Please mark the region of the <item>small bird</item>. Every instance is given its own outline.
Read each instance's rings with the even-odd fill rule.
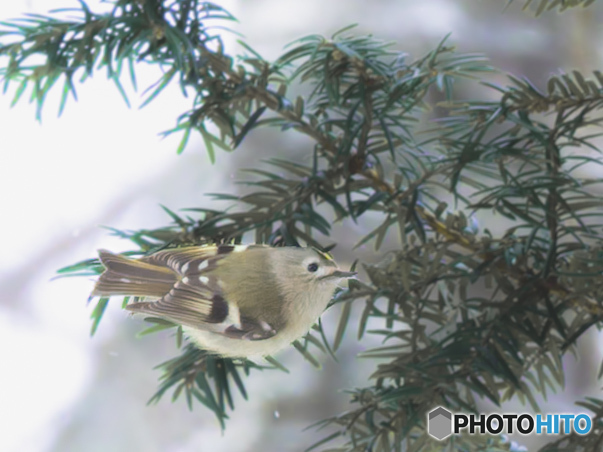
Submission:
[[[105,270],[97,281],[91,296],[103,296],[124,295],[145,297],[142,302],[128,304],[125,308],[133,312],[161,318],[182,325],[184,333],[202,349],[224,357],[251,357],[271,355],[305,334],[326,308],[341,279],[355,277],[356,272],[341,271],[329,255],[313,248],[289,247],[275,247],[255,245],[208,245],[168,249],[134,260],[102,250],[98,253]]]

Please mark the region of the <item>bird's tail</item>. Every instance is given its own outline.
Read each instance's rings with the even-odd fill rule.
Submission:
[[[151,264],[137,260],[130,259],[104,250],[99,250],[99,257],[105,269],[97,281],[91,296],[102,296],[123,295],[157,297],[163,297],[179,279],[176,273],[167,267]]]

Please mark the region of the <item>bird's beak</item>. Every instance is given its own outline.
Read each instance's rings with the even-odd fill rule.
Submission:
[[[343,278],[351,278],[357,275],[357,272],[349,272],[338,270],[336,270],[331,273],[328,277]]]

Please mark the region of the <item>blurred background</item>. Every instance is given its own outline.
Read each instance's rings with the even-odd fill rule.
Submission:
[[[278,357],[292,372],[254,372],[248,380],[249,401],[236,398],[236,408],[223,434],[211,413],[200,406],[190,413],[182,399],[172,405],[168,396],[157,405],[145,406],[157,387],[158,372],[151,368],[179,353],[169,333],[135,337],[145,326],[124,314],[118,303],[111,303],[95,337],[90,339],[90,305],[85,304],[93,283],[85,278],[52,279],[58,268],[95,256],[100,247],[119,252],[132,248],[129,243],[111,236],[105,226],[123,229],[152,228],[166,225],[169,221],[159,204],[174,209],[213,205],[203,193],[236,191],[237,168],[247,166],[275,147],[287,158],[305,150],[307,142],[295,136],[261,132],[251,135],[236,153],[219,152],[213,168],[198,137],[194,137],[181,157],[175,154],[179,136],[162,139],[157,134],[172,127],[191,102],[173,85],[143,110],[138,109],[140,94],[129,91],[133,107],[129,110],[102,70],[78,89],[78,102],[69,101],[62,117],[57,118],[59,91],[48,97],[41,124],[35,120],[35,107],[24,100],[10,109],[14,88],[0,98],[0,235],[3,239],[0,263],[0,451],[62,452],[99,451],[301,451],[321,437],[313,430],[302,431],[307,425],[348,408],[348,396],[341,389],[362,386],[371,368],[353,357],[361,346],[350,339],[339,353],[339,363],[323,356],[323,371],[316,371],[291,349]],[[245,36],[246,42],[268,60],[277,57],[287,43],[311,33],[328,35],[352,23],[358,23],[357,32],[396,42],[395,48],[418,58],[435,46],[446,34],[463,51],[486,54],[497,68],[527,77],[539,87],[550,75],[579,68],[584,74],[601,67],[602,5],[562,13],[546,13],[538,19],[521,11],[524,1],[517,0],[503,13],[504,2],[492,0],[369,0],[294,1],[270,0],[242,1],[217,1],[240,20],[231,27]],[[583,352],[593,360],[566,360],[568,381],[566,388],[542,403],[543,412],[578,412],[572,401],[585,395],[601,393],[595,378],[600,360],[600,338],[592,333],[582,341]],[[15,18],[25,13],[44,13],[53,8],[78,6],[75,0],[14,0],[0,5],[0,21]],[[145,88],[159,76],[154,68],[139,67],[139,86]],[[323,319],[326,329],[334,330],[338,314],[328,312]],[[86,2],[96,12],[110,7],[97,0]],[[535,446],[541,438],[516,438],[527,446]],[[526,411],[521,406],[505,405],[506,411]],[[236,49],[233,37],[223,37],[231,50]]]

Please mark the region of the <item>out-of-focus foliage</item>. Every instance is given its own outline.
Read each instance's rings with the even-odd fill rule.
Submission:
[[[362,340],[367,334],[383,338],[383,346],[362,353],[365,365],[375,366],[367,386],[350,391],[351,410],[316,424],[326,433],[314,447],[340,451],[514,450],[503,438],[459,436],[438,443],[425,433],[426,413],[440,404],[454,411],[476,412],[476,397],[498,403],[515,397],[539,411],[534,393],[546,394],[564,385],[563,354],[574,350],[579,336],[602,323],[603,265],[602,200],[595,194],[602,180],[587,178],[600,164],[597,144],[603,104],[603,76],[578,72],[551,78],[545,90],[513,76],[506,87],[484,81],[494,71],[481,56],[459,53],[445,40],[423,57],[414,60],[372,36],[356,36],[349,28],[328,39],[315,34],[291,44],[276,62],[265,61],[250,48],[236,58],[225,53],[216,27],[233,18],[217,5],[198,1],[120,0],[110,14],[93,14],[82,1],[81,9],[28,17],[2,24],[0,53],[9,59],[1,71],[6,86],[17,84],[15,103],[29,87],[39,115],[46,95],[62,77],[64,99],[75,92],[76,75],[82,81],[102,66],[121,92],[124,63],[134,84],[137,63],[160,64],[164,74],[148,92],[145,103],[151,102],[172,79],[194,97],[190,110],[182,114],[171,132],[182,133],[181,152],[191,133],[201,133],[212,160],[216,149],[232,150],[257,128],[266,127],[307,135],[312,141],[305,163],[295,163],[280,153],[250,171],[248,195],[216,194],[216,199],[231,201],[235,208],[227,212],[198,206],[181,215],[165,209],[173,224],[156,230],[113,231],[137,246],[131,254],[150,253],[167,246],[249,239],[278,246],[305,243],[325,250],[339,241],[330,235],[333,222],[379,223],[370,232],[356,237],[356,246],[369,243],[382,253],[381,264],[360,264],[368,277],[335,294],[334,303],[341,306],[341,318],[331,345],[319,325],[294,347],[316,365],[315,351],[335,353],[343,340]],[[246,395],[244,377],[258,364],[215,358],[187,345],[180,356],[162,365],[164,375],[156,399],[169,390],[204,403],[224,423],[232,404],[231,387]],[[581,405],[593,412],[594,435],[567,437],[544,450],[590,450],[601,441],[602,403],[591,399]],[[487,99],[455,99],[454,83],[461,79],[490,88]],[[473,214],[484,210],[512,225],[503,234],[494,234],[489,224],[478,225]],[[62,274],[87,275],[100,273],[100,263],[94,259],[61,270]],[[381,247],[387,234],[398,234],[398,247],[386,250]],[[95,329],[108,302],[101,298],[93,314]],[[299,85],[309,87],[310,96],[289,96]],[[154,319],[150,332],[176,326]],[[542,8],[569,7],[569,2],[541,2]],[[351,325],[351,310],[361,311],[359,325]],[[382,327],[368,330],[369,322]],[[271,358],[272,367],[283,367]],[[36,55],[43,62],[29,62]]]
[[[527,11],[533,10],[535,15],[538,16],[547,11],[554,11],[563,12],[569,9],[577,7],[581,7],[585,8],[593,4],[597,0],[524,0],[523,9]],[[507,6],[514,2],[514,0],[508,0]]]

